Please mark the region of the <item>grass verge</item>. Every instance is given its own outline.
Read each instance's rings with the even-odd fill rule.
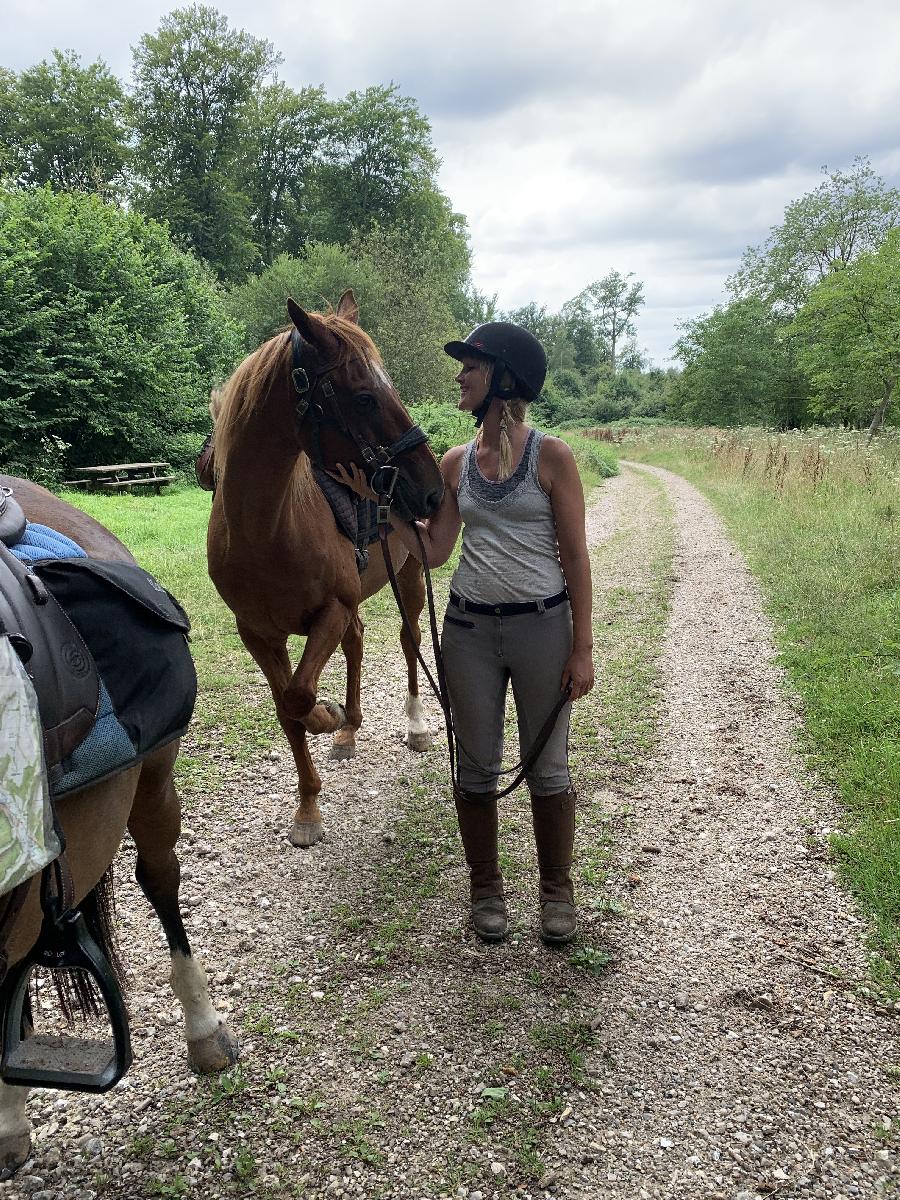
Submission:
[[[845,829],[832,840],[840,875],[874,921],[871,968],[876,983],[895,995],[900,994],[900,585],[900,507],[894,470],[874,453],[870,461],[857,450],[804,440],[774,439],[699,431],[667,439],[663,434],[622,445],[622,456],[669,468],[696,484],[717,507],[760,583],[774,624],[780,659],[804,706],[803,747],[812,767],[836,787],[846,814]]]

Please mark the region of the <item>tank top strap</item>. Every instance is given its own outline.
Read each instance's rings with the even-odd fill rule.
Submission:
[[[530,443],[528,449],[527,479],[541,490],[539,481],[538,472],[540,449],[543,439],[545,435],[540,431],[536,429],[532,429],[529,435]]]

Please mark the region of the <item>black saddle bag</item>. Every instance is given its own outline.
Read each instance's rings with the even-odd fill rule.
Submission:
[[[182,607],[154,578],[136,564],[81,558],[43,560],[35,564],[35,571],[64,608],[91,651],[119,721],[125,729],[138,758],[184,733],[190,721],[196,697],[196,675],[187,639],[191,622]]]

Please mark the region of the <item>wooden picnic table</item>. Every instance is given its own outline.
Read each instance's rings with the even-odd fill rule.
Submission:
[[[67,485],[80,486],[91,486],[98,490],[131,490],[136,487],[153,486],[158,494],[164,484],[174,482],[177,478],[167,461],[108,464],[76,468],[77,473],[84,477],[78,480],[66,481]]]

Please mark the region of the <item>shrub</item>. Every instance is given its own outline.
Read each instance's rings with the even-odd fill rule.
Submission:
[[[141,456],[169,458],[170,443],[178,435],[195,429],[198,437],[208,425],[208,392],[214,381],[232,369],[239,352],[240,330],[224,311],[221,290],[198,260],[174,247],[165,228],[91,195],[0,189],[0,461],[20,473],[50,481],[75,465]]]

